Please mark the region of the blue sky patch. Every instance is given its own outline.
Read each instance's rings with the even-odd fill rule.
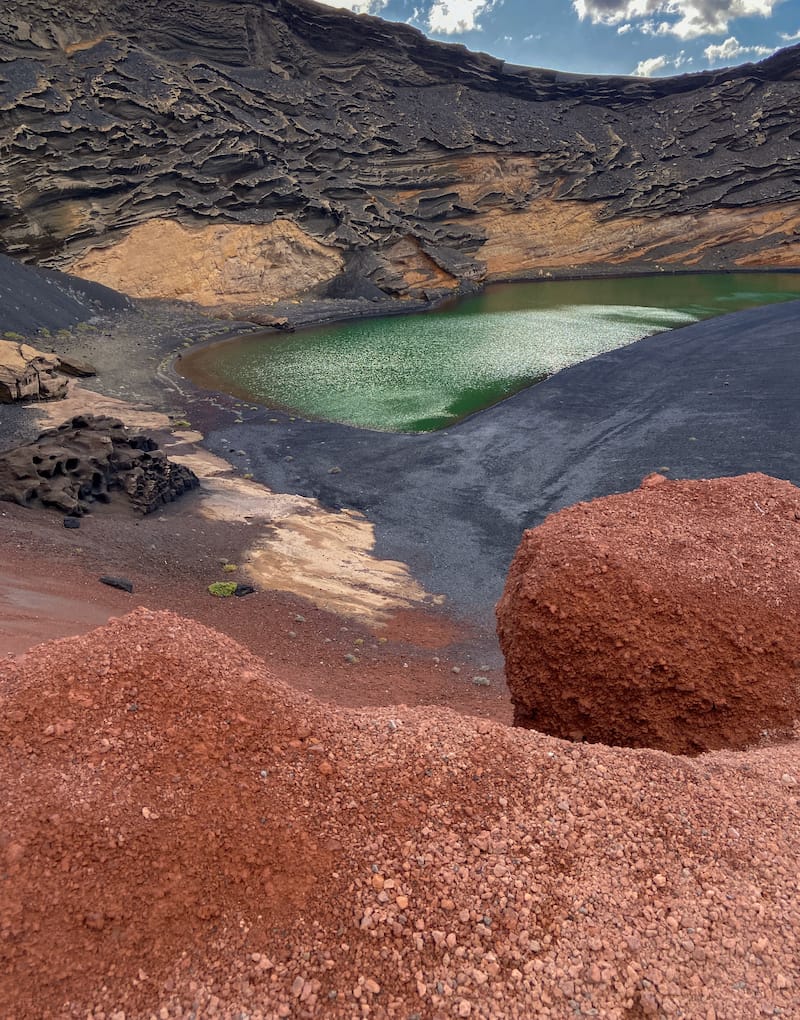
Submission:
[[[330,5],[413,25],[435,40],[462,43],[471,49],[487,52],[508,62],[567,71],[606,74],[671,75],[759,60],[780,48],[800,41],[800,0],[543,0],[322,0]]]

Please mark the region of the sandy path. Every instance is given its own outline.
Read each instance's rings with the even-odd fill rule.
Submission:
[[[7,561],[0,566],[0,655],[15,655],[42,641],[79,634],[105,623],[111,616],[123,611],[130,606],[122,592],[116,595],[110,587],[100,589],[87,578],[74,577],[67,581],[63,575],[55,577],[46,564],[34,564],[28,561],[16,568]]]

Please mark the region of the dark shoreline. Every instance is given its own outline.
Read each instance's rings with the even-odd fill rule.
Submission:
[[[518,280],[495,281],[449,298],[433,300],[420,307],[418,303],[391,302],[391,307],[383,312],[383,303],[373,303],[360,314],[328,315],[331,302],[311,300],[289,329],[290,333],[312,331],[322,326],[345,325],[376,318],[427,315],[453,308],[472,298],[507,287],[512,288],[521,284],[557,284],[570,282],[615,281],[634,279],[659,279],[663,277],[742,276],[800,276],[800,268],[788,270],[770,269],[752,271],[735,269],[690,271],[680,270],[667,273],[642,272],[626,276],[615,274],[582,274],[552,279],[522,277]],[[279,342],[287,329],[254,329],[219,337],[192,346],[184,360],[180,352],[169,366],[169,376],[173,382],[187,383],[196,391],[228,397],[245,405],[257,404],[270,411],[306,421],[326,422],[330,420],[290,405],[266,401],[249,393],[245,388],[217,388],[213,372],[195,364],[195,355],[205,354],[230,342],[249,337],[267,342],[273,337]],[[519,384],[494,402],[499,403],[534,385],[539,385],[550,376],[546,373]],[[439,428],[451,429],[494,405],[486,404],[447,423]],[[403,430],[339,422],[352,425],[367,432],[404,431],[408,434],[416,434],[417,429]],[[683,325],[657,329],[653,334],[681,329]],[[347,306],[363,306],[364,301],[344,301]],[[281,304],[281,311],[288,310]]]
[[[800,365],[795,338],[800,302],[789,302],[730,314],[653,336],[569,368],[439,433],[392,434],[299,419],[264,408],[253,410],[227,395],[201,390],[174,372],[174,359],[190,338],[192,349],[264,328],[249,322],[212,320],[193,307],[169,302],[139,302],[134,312],[107,315],[90,331],[73,330],[49,344],[96,362],[99,378],[85,381],[89,388],[186,419],[206,435],[202,444],[276,491],[315,497],[327,507],[360,509],[375,525],[377,556],[405,561],[428,592],[447,594],[449,610],[476,622],[485,632],[493,629],[493,607],[522,531],[570,503],[636,487],[644,475],[663,468],[672,477],[705,477],[759,470],[799,483]],[[4,406],[0,411],[4,447],[31,437],[33,416],[22,408]],[[316,313],[308,304],[302,321]]]
[[[242,424],[204,421],[205,445],[222,456],[243,449],[242,468],[273,489],[315,497],[328,507],[360,509],[376,525],[377,555],[406,561],[428,591],[446,593],[450,608],[489,627],[509,562],[523,531],[565,505],[636,487],[644,476],[658,469],[673,477],[704,477],[762,471],[800,484],[800,364],[795,337],[800,303],[795,301],[730,314],[656,335],[571,367],[441,432],[414,435],[373,432],[342,425],[301,420],[268,410],[242,412]]]
[[[347,298],[325,299],[313,298],[295,305],[288,301],[280,301],[268,307],[270,314],[276,318],[286,317],[292,330],[297,330],[338,323],[343,323],[387,316],[413,315],[443,309],[466,298],[480,294],[492,288],[518,284],[539,284],[560,282],[627,279],[664,276],[683,277],[718,275],[770,275],[779,274],[800,275],[800,268],[768,267],[761,268],[715,267],[692,270],[686,269],[665,269],[652,266],[637,268],[622,274],[616,266],[605,271],[595,270],[584,272],[560,272],[533,275],[525,273],[458,287],[453,292],[437,296],[429,300],[387,299],[383,301]]]

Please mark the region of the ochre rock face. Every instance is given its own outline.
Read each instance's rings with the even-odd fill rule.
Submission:
[[[18,400],[33,399],[51,399],[63,397],[67,392],[68,380],[59,372],[60,364],[58,356],[38,350],[27,344],[6,340],[0,340],[0,403],[11,403]]]
[[[307,235],[293,221],[279,221],[266,225],[211,224],[190,229],[173,220],[152,219],[136,227],[125,237],[107,247],[89,251],[71,265],[71,271],[81,277],[111,286],[133,297],[148,298],[162,297],[195,301],[204,305],[227,304],[256,305],[295,295],[336,276],[343,267],[342,254],[334,248],[326,247]]]
[[[143,294],[187,298],[207,304],[258,304],[334,287],[336,295],[432,297],[484,280],[693,267],[700,269],[800,265],[800,189],[795,111],[800,103],[800,47],[786,49],[759,64],[668,79],[600,78],[526,69],[426,39],[417,31],[298,0],[180,0],[144,4],[136,0],[79,0],[64,7],[49,0],[16,0],[13,15],[0,19],[0,145],[0,249]]]
[[[796,622],[800,599],[800,491],[787,482],[752,473],[741,477],[699,481],[671,481],[651,475],[637,491],[580,504],[557,513],[524,535],[511,566],[505,590],[497,608],[498,634],[506,660],[506,674],[514,705],[516,724],[569,739],[653,748],[688,754],[719,748],[738,748],[788,735],[800,709],[800,632]]]

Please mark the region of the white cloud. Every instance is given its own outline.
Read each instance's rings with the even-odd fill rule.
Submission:
[[[639,62],[632,72],[633,76],[646,77],[653,76],[657,72],[664,69],[670,62],[666,55],[660,55],[654,57],[648,58]]]
[[[346,9],[358,14],[377,14],[387,6],[389,0],[319,0],[323,3],[334,8]]]
[[[708,65],[730,64],[748,57],[763,57],[775,51],[771,47],[758,45],[742,45],[736,37],[730,36],[723,43],[709,45],[703,51]],[[664,54],[641,60],[631,73],[636,76],[650,77],[669,68],[676,71],[694,62],[692,57],[688,56],[685,50],[681,50],[673,56]]]
[[[458,34],[469,31],[480,30],[481,26],[476,19],[482,14],[491,10],[494,6],[497,0],[434,0],[428,16],[428,28],[430,32],[441,34]]]
[[[653,24],[645,24],[650,34],[666,35],[671,34],[683,39],[690,39],[705,35],[720,35],[726,33],[730,21],[736,18],[757,16],[768,17],[782,0],[573,0],[573,6],[581,20],[588,18],[595,24],[618,25],[622,23],[657,17],[669,18]]]
[[[780,38],[785,42],[790,43],[800,41],[800,30],[793,33],[781,33]]]
[[[704,54],[708,62],[712,64],[723,62],[734,62],[746,56],[765,56],[773,52],[773,48],[760,45],[744,46],[732,35],[719,45],[710,45],[704,49]]]
[[[678,71],[683,67],[694,63],[694,58],[687,55],[687,51],[682,49],[678,53],[671,56],[664,54],[642,60],[631,73],[636,76],[649,77],[667,68],[671,68],[670,73]]]
[[[633,30],[633,24],[627,22],[620,25],[617,29],[617,34],[622,35],[626,34]]]

